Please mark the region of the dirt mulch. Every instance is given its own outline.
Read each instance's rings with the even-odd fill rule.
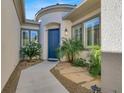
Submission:
[[[91,92],[90,88],[86,88],[88,87],[95,84],[95,83],[98,84],[99,84],[99,80],[97,80],[89,75],[87,74],[87,70],[83,69],[85,68],[75,67],[70,64],[71,63],[64,62],[60,62],[60,63],[56,65],[52,70],[51,68],[51,71],[53,74],[61,83],[70,93],[91,93]]]
[[[9,79],[6,84],[1,93],[15,93],[16,91],[16,90],[20,76],[22,70],[37,64],[42,62],[40,61],[42,60],[34,60],[31,62],[30,62],[26,60],[24,61],[20,61],[11,75]]]

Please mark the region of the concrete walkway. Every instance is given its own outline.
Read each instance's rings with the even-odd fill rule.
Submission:
[[[54,67],[57,63],[58,62],[45,62],[41,63],[37,65],[31,67],[22,71],[19,81],[17,88],[16,93],[69,93],[61,84],[52,74],[50,71],[50,69]]]

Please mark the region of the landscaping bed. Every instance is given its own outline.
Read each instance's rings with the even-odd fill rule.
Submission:
[[[25,61],[20,61],[18,65],[17,65],[15,69],[11,75],[8,81],[3,89],[1,93],[15,93],[16,91],[16,90],[20,76],[22,70],[37,64],[42,62],[40,61],[42,60],[34,60],[30,62],[29,63],[26,59]]]
[[[101,83],[100,77],[92,77],[89,73],[86,67],[79,67],[71,66],[73,65],[67,62],[60,62],[60,63],[56,65],[52,70],[51,68],[51,71],[56,78],[61,82],[70,93],[91,93],[91,86],[96,85],[99,87],[100,87],[100,81]]]

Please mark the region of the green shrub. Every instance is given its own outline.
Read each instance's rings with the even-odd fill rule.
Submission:
[[[79,53],[82,49],[83,51],[83,46],[81,41],[73,39],[64,39],[62,45],[63,46],[59,46],[61,47],[57,50],[58,54],[57,52],[58,56],[59,59],[65,57],[63,56],[67,57],[67,60],[72,63],[73,63],[74,59],[75,61],[76,55],[79,55]]]
[[[101,75],[101,51],[99,46],[93,46],[91,52],[90,57],[90,61],[89,68],[90,66],[89,71],[89,72],[92,76],[96,76]]]
[[[81,58],[78,58],[74,60],[73,65],[76,66],[83,67],[87,66],[86,62],[87,61]]]
[[[21,52],[24,57],[28,57],[30,61],[31,61],[33,57],[35,57],[39,56],[40,59],[41,53],[41,49],[42,49],[40,44],[35,42],[31,42],[25,46],[21,48]]]
[[[56,55],[57,53],[57,57],[60,62],[62,57],[63,59],[64,54],[64,53],[65,52],[61,51],[61,48],[57,48],[56,53],[57,51]]]

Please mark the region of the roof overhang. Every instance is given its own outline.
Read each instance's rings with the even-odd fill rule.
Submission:
[[[25,21],[26,24],[39,25],[40,23],[36,21],[27,19]]]
[[[86,0],[83,2],[78,6],[71,12],[62,18],[65,20],[69,20],[73,22],[74,21],[81,18],[81,17],[85,16],[89,13],[101,7],[101,0]]]
[[[24,0],[13,0],[16,11],[21,25],[25,25],[37,27],[39,26],[39,22],[37,22],[33,20],[29,20],[25,18],[25,13]]]
[[[24,1],[22,0],[13,0],[16,11],[20,22],[22,25],[25,21],[25,16],[24,5]]]
[[[37,21],[44,15],[50,13],[63,11],[64,12],[69,12],[75,8],[75,5],[63,4],[58,4],[50,6],[43,8],[42,8],[37,12],[35,16],[35,20]]]

